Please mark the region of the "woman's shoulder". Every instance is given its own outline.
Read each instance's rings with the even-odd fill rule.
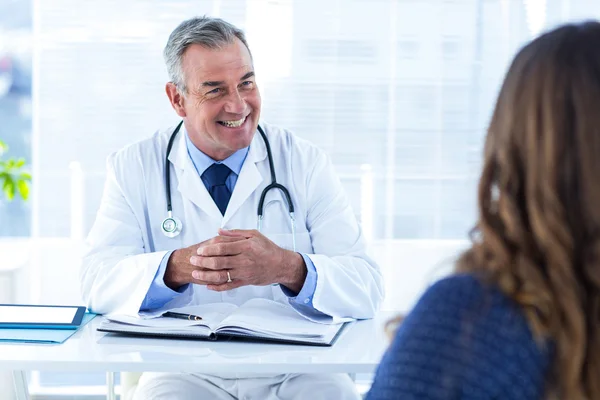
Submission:
[[[497,288],[493,284],[483,281],[483,279],[472,274],[466,273],[456,274],[439,280],[429,287],[423,296],[437,296],[442,295],[447,296],[449,295],[453,297],[466,295],[470,298],[475,297],[481,297],[485,295],[483,294],[496,292]]]
[[[518,339],[520,343],[530,345],[534,350],[538,344],[534,342],[533,336],[526,318],[520,306],[505,294],[493,283],[472,274],[457,274],[438,281],[428,288],[415,307],[412,312],[414,319],[420,320],[424,317],[437,319],[440,326],[446,324],[449,329],[455,329],[466,330],[474,341],[479,336],[512,341]]]
[[[520,307],[494,285],[469,274],[461,274],[443,279],[435,283],[426,291],[406,318],[402,321],[395,338],[380,367],[380,377],[374,385],[375,393],[392,388],[410,398],[463,398],[468,399],[497,397],[508,399],[535,398],[543,391],[545,374],[549,361],[548,354],[535,340]],[[373,395],[373,399],[387,398]]]
[[[500,290],[494,283],[472,274],[457,274],[440,280],[436,282],[425,291],[419,302],[431,306],[437,305],[446,308],[464,312],[474,311],[477,312],[479,317],[491,316],[498,312],[502,312],[509,315],[522,317],[520,307]]]

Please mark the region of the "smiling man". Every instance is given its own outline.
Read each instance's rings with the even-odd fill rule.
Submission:
[[[182,23],[170,35],[164,54],[170,80],[165,89],[172,106],[182,123],[109,156],[107,182],[97,219],[88,237],[88,250],[83,260],[82,293],[88,307],[97,312],[136,314],[143,311],[219,302],[227,302],[239,305],[252,298],[266,298],[288,304],[307,318],[324,323],[373,317],[383,297],[383,286],[378,267],[366,254],[364,239],[348,200],[328,158],[321,150],[287,131],[260,121],[261,97],[256,83],[252,57],[243,32],[223,20],[212,18],[193,18]],[[224,375],[147,373],[141,377],[135,399],[358,399],[358,395],[349,377],[343,374]],[[264,213],[264,220],[257,226],[259,207]],[[295,213],[290,215],[290,201]]]

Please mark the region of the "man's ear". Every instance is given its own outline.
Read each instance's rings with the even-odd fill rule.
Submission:
[[[179,116],[183,118],[187,116],[184,108],[184,102],[185,98],[179,91],[174,83],[168,82],[166,85],[165,89],[170,102],[173,108]]]

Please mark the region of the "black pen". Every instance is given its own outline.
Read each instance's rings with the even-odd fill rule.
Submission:
[[[166,317],[175,318],[179,319],[183,319],[193,321],[198,321],[203,319],[199,316],[188,314],[173,312],[166,312],[161,316]]]

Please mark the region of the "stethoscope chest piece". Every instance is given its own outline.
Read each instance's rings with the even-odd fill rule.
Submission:
[[[164,219],[161,225],[162,230],[164,235],[170,238],[174,238],[180,234],[182,230],[182,222],[176,217],[170,215]]]

